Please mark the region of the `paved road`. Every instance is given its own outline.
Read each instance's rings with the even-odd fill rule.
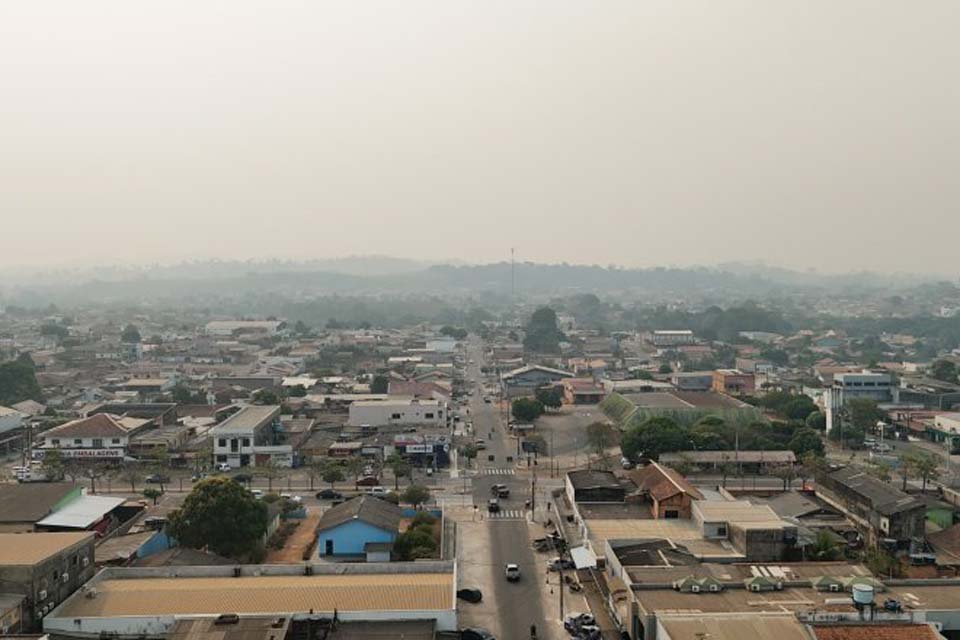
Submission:
[[[490,561],[493,566],[496,597],[500,605],[499,615],[501,636],[508,639],[529,638],[530,626],[535,624],[540,631],[546,629],[540,591],[545,568],[540,566],[529,542],[528,525],[525,515],[524,502],[529,496],[528,477],[513,474],[499,475],[480,474],[473,478],[473,495],[475,502],[484,512],[490,539]],[[515,441],[509,439],[498,416],[496,405],[484,403],[479,395],[471,399],[471,410],[476,435],[487,439],[489,448],[478,457],[478,470],[491,469],[506,469],[513,466],[505,462],[505,456],[515,453]],[[490,496],[490,486],[496,483],[506,483],[511,489],[511,497],[500,502],[505,517],[489,517],[485,509]],[[468,376],[479,383],[482,355],[479,341],[474,340],[469,344],[468,355],[475,363],[468,367]],[[518,583],[508,583],[503,577],[503,566],[508,563],[520,564],[522,577]],[[488,454],[494,456],[494,461],[487,461]]]

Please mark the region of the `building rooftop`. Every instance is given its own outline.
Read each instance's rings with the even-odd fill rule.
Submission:
[[[105,496],[94,496],[85,494],[37,522],[40,526],[86,529],[100,520],[109,512],[125,502],[125,498]]]
[[[37,563],[79,543],[94,539],[93,533],[81,532],[45,533],[0,533],[0,565],[13,566],[29,566]]]
[[[570,482],[575,489],[622,489],[623,486],[612,472],[599,470],[576,470],[567,473]]]
[[[236,578],[231,576],[197,577],[150,577],[112,578],[111,572],[93,584],[96,596],[91,598],[79,592],[70,597],[50,616],[68,618],[138,616],[215,616],[225,612],[242,615],[301,613],[311,610],[321,613],[360,611],[394,611],[449,610],[453,608],[453,572],[386,573],[345,573],[314,575],[265,575]],[[157,571],[135,569],[130,571]]]
[[[928,624],[838,624],[812,627],[816,640],[942,640],[942,636],[938,633]]]
[[[702,501],[694,503],[693,508],[705,522],[725,522],[745,528],[768,527],[774,528],[788,526],[769,506],[754,504],[746,500],[738,500],[736,501]]]
[[[884,515],[890,515],[923,507],[923,503],[918,499],[903,492],[895,486],[884,482],[869,474],[863,468],[851,465],[830,473],[827,477],[827,482],[819,483],[826,489],[830,489],[829,483],[835,483],[844,487],[864,499],[873,509]]]
[[[678,494],[686,494],[695,499],[703,499],[702,493],[688,482],[686,478],[672,468],[661,465],[656,462],[652,462],[646,466],[632,471],[629,476],[640,490],[648,492],[656,501],[662,501]]]
[[[766,640],[773,638],[780,640],[813,640],[804,624],[800,623],[794,615],[782,615],[746,614],[741,616],[719,617],[705,617],[697,616],[669,617],[665,616],[659,619],[659,625],[665,629],[672,639],[691,639],[702,638],[712,640]]]
[[[80,487],[71,483],[31,483],[27,484],[0,484],[0,523],[13,523],[17,522],[34,523],[49,515],[56,505],[73,493],[79,493]]]
[[[214,435],[234,433],[248,433],[271,421],[280,414],[280,407],[276,405],[247,405],[211,430]]]
[[[317,526],[318,531],[328,530],[350,521],[357,520],[370,524],[378,528],[391,531],[397,531],[402,517],[402,510],[396,505],[380,498],[368,496],[361,496],[344,502],[327,510],[322,516]]]
[[[121,421],[120,417],[105,413],[98,413],[86,418],[74,420],[44,432],[43,437],[47,439],[56,438],[105,438],[129,436],[130,430]]]

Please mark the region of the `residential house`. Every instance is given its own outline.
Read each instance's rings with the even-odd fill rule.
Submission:
[[[527,365],[501,375],[501,383],[504,395],[509,398],[514,398],[524,396],[533,396],[538,388],[562,382],[564,379],[573,378],[574,374],[567,371],[539,365]]]
[[[651,513],[655,519],[691,518],[692,501],[703,499],[703,495],[695,488],[679,473],[673,469],[655,462],[651,463],[642,468],[636,469],[629,474],[630,478],[641,492],[652,501]]]
[[[382,546],[371,547],[371,545],[393,544],[399,532],[402,510],[396,505],[388,501],[372,496],[360,496],[333,507],[324,513],[317,526],[318,540],[318,556],[330,558],[350,558],[365,557],[368,552],[382,553]]]
[[[733,369],[722,369],[713,372],[712,390],[717,393],[732,394],[738,395],[752,393],[755,389],[755,378],[753,373],[747,373]]]

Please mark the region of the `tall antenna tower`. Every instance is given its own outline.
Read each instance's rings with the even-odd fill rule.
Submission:
[[[511,258],[511,304],[515,303],[515,252],[514,248],[510,248]]]

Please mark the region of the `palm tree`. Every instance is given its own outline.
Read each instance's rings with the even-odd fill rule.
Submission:
[[[905,453],[900,456],[899,461],[900,463],[897,471],[902,480],[902,484],[901,488],[904,493],[907,489],[907,484],[908,480],[916,471],[916,457],[910,453]]]
[[[936,480],[940,475],[940,457],[928,454],[918,454],[914,464],[915,472],[922,478],[922,493],[925,493],[928,482]]]

